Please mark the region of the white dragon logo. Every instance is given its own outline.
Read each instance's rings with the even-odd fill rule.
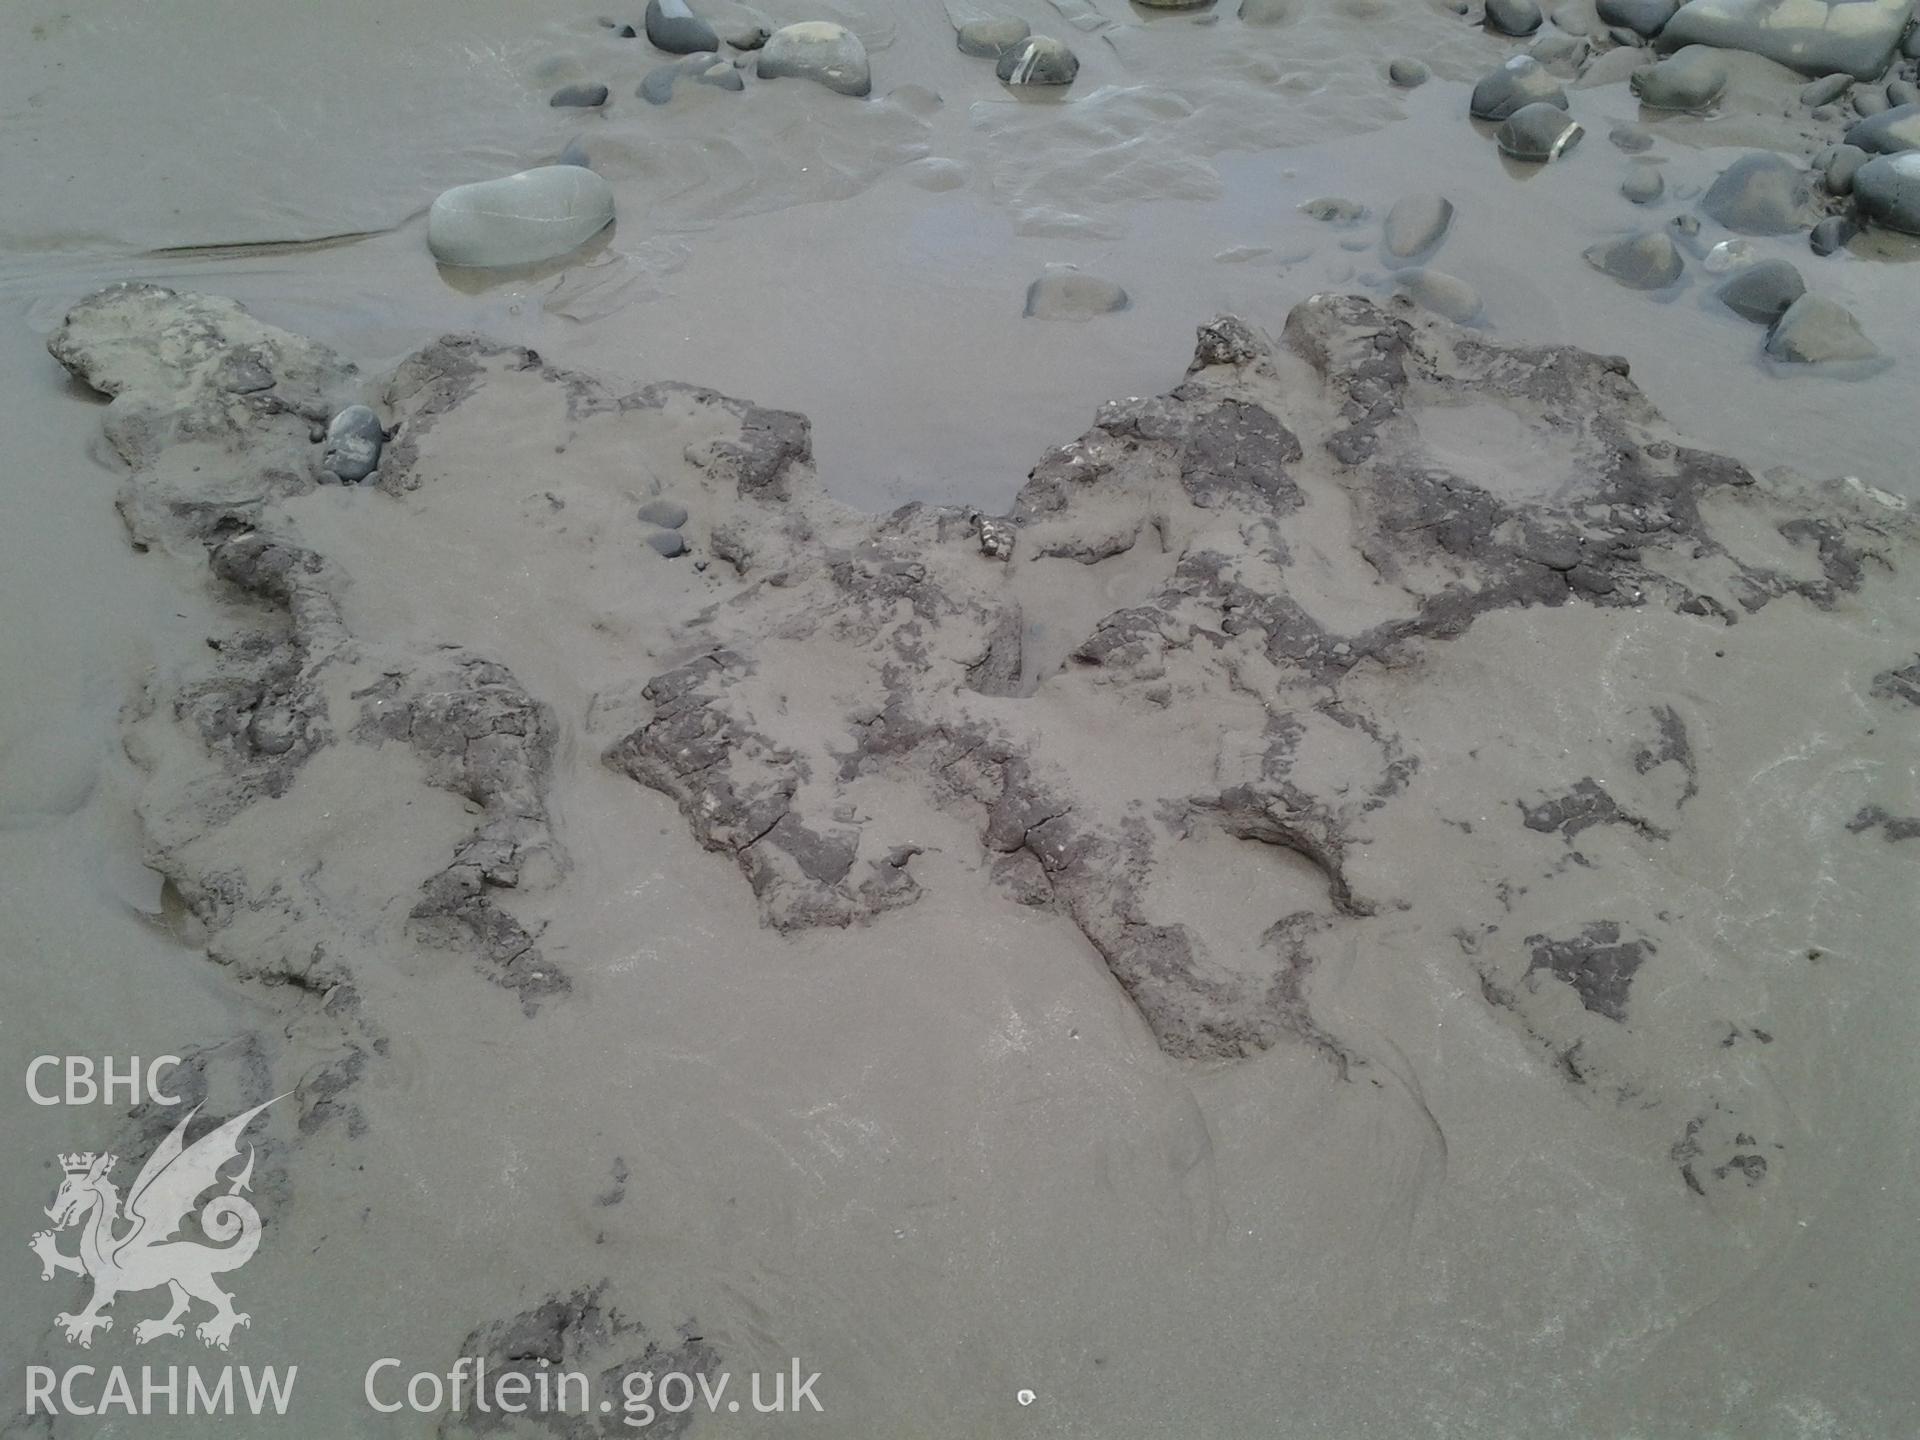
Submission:
[[[249,1145],[244,1169],[197,1213],[200,1228],[213,1244],[174,1238],[201,1194],[220,1181],[219,1170],[239,1155],[238,1136],[274,1100],[226,1122],[187,1147],[183,1136],[199,1107],[188,1113],[147,1160],[129,1191],[123,1217],[119,1190],[108,1178],[119,1157],[91,1152],[59,1156],[65,1178],[46,1214],[56,1227],[36,1233],[29,1244],[41,1261],[43,1282],[62,1270],[91,1277],[95,1285],[89,1302],[79,1314],[61,1313],[55,1319],[68,1341],[90,1349],[95,1330],[111,1331],[112,1317],[104,1313],[119,1295],[167,1286],[172,1302],[165,1316],[136,1323],[135,1343],[185,1335],[181,1320],[195,1298],[213,1306],[215,1313],[195,1328],[205,1345],[227,1350],[234,1328],[250,1324],[250,1315],[234,1310],[232,1296],[220,1288],[214,1277],[244,1265],[256,1251],[261,1229],[259,1211],[238,1193],[249,1188],[255,1158]],[[56,1247],[56,1231],[83,1224],[77,1255],[67,1256]],[[115,1234],[124,1219],[133,1223],[124,1233]]]

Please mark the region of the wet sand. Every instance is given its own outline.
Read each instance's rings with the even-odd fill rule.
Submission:
[[[245,20],[187,7],[161,26],[135,7],[11,14],[4,346],[12,517],[5,535],[5,1069],[39,1053],[194,1053],[217,1114],[296,1089],[270,1122],[268,1239],[240,1285],[254,1317],[232,1358],[301,1367],[300,1433],[434,1434],[439,1418],[371,1415],[359,1379],[374,1355],[441,1370],[488,1324],[600,1284],[666,1349],[705,1342],[737,1373],[804,1357],[828,1414],[791,1428],[838,1435],[1899,1434],[1915,1424],[1904,1191],[1914,1163],[1910,842],[1847,829],[1865,805],[1915,812],[1907,708],[1871,692],[1876,667],[1913,659],[1910,568],[1821,607],[1789,595],[1722,637],[1671,613],[1568,605],[1488,614],[1416,668],[1358,675],[1349,700],[1424,737],[1418,813],[1376,839],[1383,913],[1316,958],[1304,999],[1348,1065],[1300,1026],[1236,1053],[1172,1048],[1072,914],[1017,903],[983,881],[974,827],[885,789],[845,797],[924,846],[915,901],[850,927],[773,927],[731,854],[705,851],[672,799],[601,762],[646,712],[637,689],[683,660],[705,577],[645,552],[627,511],[678,464],[684,435],[545,458],[573,437],[501,394],[445,464],[484,496],[326,488],[287,504],[304,542],[341,569],[346,628],[404,649],[448,641],[497,658],[554,718],[548,821],[571,868],[519,914],[571,988],[536,1005],[407,929],[418,857],[457,844],[471,811],[390,746],[315,765],[287,812],[205,827],[209,846],[321,882],[355,1009],[264,974],[255,932],[209,936],[142,861],[188,866],[127,707],[193,682],[216,638],[252,623],[184,539],[133,552],[98,402],[46,358],[45,342],[82,295],[129,277],[225,296],[382,374],[444,331],[478,331],[611,385],[686,381],[811,418],[813,462],[802,489],[872,513],[909,501],[1006,511],[1034,465],[1115,397],[1160,395],[1181,381],[1200,321],[1229,310],[1271,335],[1313,293],[1391,294],[1378,220],[1402,193],[1443,189],[1458,215],[1434,262],[1484,295],[1487,339],[1617,353],[1678,435],[1800,495],[1788,472],[1916,495],[1905,416],[1920,318],[1904,249],[1812,259],[1802,233],[1753,239],[1861,316],[1890,364],[1865,377],[1773,374],[1697,259],[1674,295],[1628,293],[1579,258],[1594,240],[1683,212],[1745,143],[1802,153],[1784,79],[1751,79],[1763,102],[1651,125],[1668,195],[1646,215],[1615,193],[1629,163],[1606,132],[1641,115],[1623,83],[1572,90],[1587,139],[1565,162],[1519,175],[1464,116],[1469,84],[1513,48],[1450,14],[1329,5],[1269,31],[1109,6],[1091,32],[1040,6],[1028,18],[1075,44],[1085,67],[1066,104],[1018,100],[953,46],[943,13],[829,6],[873,52],[873,101],[783,81],[655,109],[631,94],[658,56],[579,15],[533,22],[505,6]],[[1518,733],[1543,767],[1535,804],[1611,743],[1604,718],[1663,696],[1693,715],[1704,790],[1656,849],[1617,825],[1564,840],[1479,812],[1466,751]],[[1686,916],[1638,981],[1625,1029],[1448,933],[1457,839],[1436,816],[1514,827],[1530,868],[1470,877],[1542,887],[1523,926],[1570,933],[1591,917]],[[438,271],[422,242],[424,207],[444,187],[551,159],[576,134],[616,188],[620,220],[580,258],[504,279]],[[48,1324],[72,1299],[25,1250],[67,1150],[151,1140],[154,1117],[31,1108],[18,1093],[0,1113],[20,1164],[0,1189],[19,1234],[0,1339],[8,1372],[74,1358]],[[1194,839],[1168,849],[1150,919],[1214,925],[1228,954],[1320,883]],[[1042,590],[1024,680],[1165,577],[1108,560],[1092,593]],[[1481,418],[1420,427],[1429,451],[1489,490],[1539,483],[1529,435]],[[1764,1184],[1684,1180],[1687,1122],[1722,1105],[1778,1146]],[[1130,306],[1079,324],[1023,319],[1027,284],[1064,263],[1123,285]],[[1066,702],[1039,736],[1081,733],[1080,753],[1193,778],[1096,704]],[[613,85],[608,115],[560,116],[544,96],[574,78]],[[1740,540],[1751,563],[1816,574],[1763,524]],[[1352,196],[1371,216],[1339,227],[1299,211],[1319,195]],[[1402,52],[1429,60],[1437,78],[1403,93],[1382,72]],[[1296,386],[1269,400],[1304,435],[1320,409]],[[88,1361],[185,1361],[135,1350],[123,1326]],[[1598,1076],[1571,1083],[1565,1050],[1580,1038]],[[761,1433],[721,1414],[691,1434]]]

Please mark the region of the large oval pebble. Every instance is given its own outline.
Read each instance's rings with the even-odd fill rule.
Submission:
[[[553,165],[450,189],[433,201],[428,220],[428,247],[441,263],[460,266],[493,267],[528,264],[563,255],[598,233],[615,218],[612,189],[601,175],[576,165]]]

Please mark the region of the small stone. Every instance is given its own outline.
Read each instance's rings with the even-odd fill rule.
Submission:
[[[1125,309],[1130,301],[1127,292],[1119,285],[1103,278],[1074,271],[1062,271],[1042,277],[1031,284],[1027,292],[1024,313],[1025,317],[1049,320],[1084,321],[1100,315]]]
[[[1853,145],[1844,143],[1834,147],[1825,160],[1823,171],[1824,184],[1831,194],[1843,196],[1852,192],[1858,170],[1866,163],[1869,157],[1867,152]]]
[[[384,430],[376,413],[366,405],[357,404],[346,407],[333,417],[327,428],[322,459],[323,468],[344,482],[356,482],[364,479],[377,468],[385,438]]]
[[[1070,48],[1059,40],[1044,36],[1032,36],[1016,46],[1001,52],[995,73],[1002,82],[1012,85],[1070,85],[1078,73],[1079,61]]]
[[[654,104],[666,104],[671,99],[676,82],[684,76],[694,82],[733,92],[744,91],[745,83],[737,68],[719,55],[710,53],[691,55],[655,68],[644,77],[636,92],[642,98]]]
[[[1430,77],[1431,72],[1426,64],[1416,59],[1400,58],[1390,62],[1388,69],[1389,77],[1394,85],[1404,88],[1415,88],[1425,83]]]
[[[503,178],[456,187],[441,194],[430,207],[427,231],[428,247],[441,263],[459,266],[491,267],[530,264],[568,253],[606,227],[614,218],[613,192],[607,181],[595,172],[572,164],[536,168]]]
[[[1795,301],[1775,324],[1764,345],[1769,356],[1796,364],[1871,359],[1880,352],[1862,332],[1855,317],[1841,305],[1817,295],[1805,294]]]
[[[1338,224],[1349,224],[1364,218],[1369,213],[1366,207],[1355,201],[1342,197],[1322,197],[1305,202],[1298,208],[1317,221]]]
[[[1860,117],[1872,117],[1886,112],[1891,108],[1885,90],[1862,86],[1853,90],[1851,98],[1854,111]]]
[[[1470,98],[1470,113],[1474,118],[1493,121],[1503,120],[1528,103],[1543,102],[1567,109],[1568,103],[1564,89],[1541,62],[1529,55],[1516,55],[1483,78],[1476,86]]]
[[[1676,111],[1703,111],[1721,96],[1729,82],[1730,72],[1724,56],[1705,46],[1689,46],[1667,57],[1651,67],[1634,72],[1629,78],[1630,88],[1643,104],[1651,108]]]
[[[1424,308],[1458,324],[1470,324],[1478,318],[1483,308],[1483,302],[1478,292],[1466,282],[1447,273],[1429,269],[1414,269],[1401,272],[1396,278],[1398,289]]]
[[[1769,152],[1755,152],[1733,163],[1716,179],[1701,201],[1701,209],[1710,217],[1737,233],[1762,235],[1786,233],[1813,223],[1818,217],[1809,174],[1785,158]]]
[[[763,47],[773,28],[763,14],[738,0],[702,0],[701,15],[725,44],[741,51],[756,51]]]
[[[1920,105],[1920,85],[1911,80],[1903,79],[1895,79],[1888,82],[1885,88],[1885,97],[1890,108],[1902,108],[1912,105]]]
[[[1846,142],[1870,153],[1885,154],[1920,149],[1920,104],[1888,109],[1852,125],[1845,135]]]
[[[1516,37],[1530,35],[1540,28],[1543,18],[1539,5],[1533,0],[1485,0],[1485,22],[1488,28],[1498,33]]]
[[[1012,17],[997,17],[968,21],[957,28],[957,46],[962,53],[981,57],[996,58],[1008,47],[1019,44],[1030,36],[1031,28],[1026,21]]]
[[[1845,216],[1831,216],[1820,221],[1809,231],[1809,245],[1815,255],[1823,258],[1831,255],[1843,248],[1858,232],[1857,224]]]
[[[657,530],[646,537],[646,543],[664,558],[674,558],[686,553],[687,547],[683,536],[676,530]]]
[[[1670,236],[1663,229],[1623,237],[1589,247],[1583,254],[1588,263],[1628,288],[1643,290],[1661,289],[1676,282],[1684,272],[1684,261]]]
[[[1656,164],[1643,162],[1633,165],[1620,188],[1620,193],[1631,202],[1637,205],[1651,204],[1659,199],[1664,192],[1664,176]]]
[[[1851,178],[1857,212],[1866,220],[1909,235],[1920,236],[1920,151],[1908,151],[1893,155],[1878,156],[1864,162]]]
[[[638,506],[637,517],[644,522],[668,530],[677,530],[685,524],[688,518],[688,512],[685,506],[676,501],[663,497],[652,497]]]
[[[1704,268],[1711,274],[1728,274],[1755,263],[1759,258],[1751,241],[1744,239],[1735,239],[1720,242],[1711,248],[1703,261]]]
[[[870,69],[866,49],[858,37],[843,27],[830,22],[816,21],[784,26],[773,33],[758,54],[757,73],[763,79],[792,77],[811,79],[837,92],[849,96],[867,96],[871,89]]]
[[[1011,559],[1017,542],[1017,531],[1014,525],[1007,519],[988,517],[975,512],[970,518],[978,536],[980,553],[988,558],[1004,562]]]
[[[1274,26],[1291,23],[1298,18],[1303,0],[1243,0],[1236,14],[1244,24],[1259,26]]]
[[[1496,141],[1503,154],[1521,161],[1544,163],[1555,159],[1576,145],[1584,133],[1583,127],[1571,119],[1564,110],[1543,102],[1537,102],[1522,107],[1502,122],[1496,134]]]
[[[1416,259],[1438,246],[1449,228],[1454,212],[1451,202],[1439,194],[1423,193],[1406,196],[1397,201],[1386,216],[1383,227],[1383,247],[1390,257],[1400,260]]]
[[[1609,141],[1623,152],[1631,154],[1643,153],[1651,149],[1654,143],[1654,137],[1641,127],[1630,125],[1615,126],[1609,133]]]
[[[1831,104],[1843,96],[1853,83],[1853,76],[1843,72],[1836,72],[1810,82],[1800,89],[1799,96],[1802,103],[1811,109]]]
[[[1551,69],[1562,67],[1556,73],[1573,75],[1591,51],[1587,41],[1575,36],[1555,31],[1541,37],[1528,47],[1527,53]]]
[[[711,25],[692,11],[684,0],[648,0],[644,20],[647,39],[658,48],[673,54],[690,54],[702,52],[718,52],[720,38]]]
[[[1785,260],[1774,259],[1759,262],[1742,271],[1723,285],[1717,293],[1720,301],[1741,318],[1757,324],[1772,326],[1805,292],[1804,281],[1795,267]]]
[[[549,102],[551,108],[592,108],[604,105],[609,97],[609,91],[607,85],[582,83],[565,86],[553,93]]]
[[[1670,19],[1678,7],[1680,0],[1598,0],[1596,7],[1598,17],[1606,26],[1623,28],[1640,37],[1650,38],[1657,35]]]

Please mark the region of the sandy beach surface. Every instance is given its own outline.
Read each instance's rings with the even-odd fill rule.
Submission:
[[[1910,4],[1787,0],[1757,53],[1721,46],[1720,0],[1685,7],[1715,49],[1638,36],[1617,16],[1671,5],[1534,6],[1279,0],[1156,9],[1115,0],[708,0],[717,58],[685,62],[603,4],[16,5],[0,17],[0,475],[0,1075],[2,1435],[1128,1437],[1893,1437],[1920,1434],[1914,1021],[1920,1018],[1920,467],[1920,243],[1871,207],[1917,74]],[[141,1206],[140,1174],[193,1105],[189,1139],[260,1106],[212,1190],[258,1216],[257,1252],[222,1280],[245,1323],[197,1298],[168,1334],[167,1260],[85,1321],[101,1283],[84,1204]],[[436,263],[429,209],[449,189],[557,164],[603,178],[614,222],[551,258],[489,269]],[[298,1367],[285,1415],[160,1415],[141,1374]],[[160,1100],[46,1105],[47,1057],[177,1057]],[[1008,84],[955,37],[998,17],[1071,47],[1070,85]],[[788,25],[842,26],[871,70],[866,94],[774,73]],[[472,1402],[475,1369],[588,1376],[588,1410],[513,1415]],[[1526,54],[1555,159],[1468,108]],[[353,405],[369,407],[374,463],[343,481]],[[205,1255],[222,1223],[198,1205],[178,1245]],[[791,1414],[755,1413],[779,1374]]]

